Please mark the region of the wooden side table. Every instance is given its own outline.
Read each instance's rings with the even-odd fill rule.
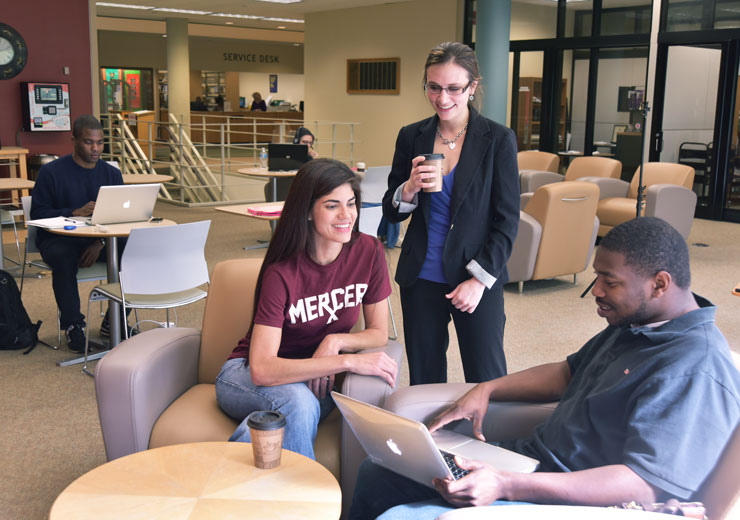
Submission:
[[[2,147],[0,150],[0,165],[7,165],[10,169],[10,178],[27,180],[26,156],[30,150],[18,147]],[[17,195],[13,192],[12,199],[13,204],[18,204],[19,202]],[[23,188],[22,196],[26,196],[29,194],[27,189]]]
[[[284,449],[279,468],[264,470],[254,467],[251,443],[208,442],[168,446],[135,453],[112,461],[90,471],[73,482],[57,498],[50,511],[49,520],[162,519],[186,519],[261,518],[270,519],[293,518],[326,520],[339,518],[341,510],[341,490],[331,472],[315,461]]]

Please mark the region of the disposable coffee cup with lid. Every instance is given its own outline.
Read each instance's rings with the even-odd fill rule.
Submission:
[[[279,466],[281,461],[282,441],[283,441],[284,429],[287,423],[285,416],[278,411],[264,410],[252,412],[247,418],[247,422],[252,440],[253,453],[255,466],[262,469],[271,469]]]
[[[428,188],[423,188],[423,192],[442,192],[444,172],[444,154],[438,153],[433,153],[431,154],[422,154],[424,161],[420,164],[435,166],[436,168],[434,180],[435,184],[434,187]],[[432,179],[427,179],[427,181],[432,180]]]

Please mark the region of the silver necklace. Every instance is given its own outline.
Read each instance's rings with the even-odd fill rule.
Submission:
[[[455,138],[451,140],[444,137],[441,132],[438,125],[436,129],[438,136],[442,139],[443,144],[448,145],[451,150],[454,150],[456,147],[456,142],[460,137],[466,130],[468,125],[466,124],[461,130],[455,137]]]

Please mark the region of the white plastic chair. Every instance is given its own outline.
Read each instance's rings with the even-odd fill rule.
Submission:
[[[5,225],[12,225],[14,234],[18,261],[16,261],[6,256],[4,258],[18,265],[21,265],[21,258],[20,247],[17,229],[16,217],[23,214],[22,210],[11,204],[0,205],[0,228]]]
[[[170,226],[138,228],[131,231],[121,259],[119,283],[110,283],[97,286],[91,291],[88,301],[88,314],[91,301],[113,300],[121,304],[122,318],[126,322],[126,309],[166,309],[166,325],[170,325],[169,309],[193,303],[206,297],[207,292],[197,287],[209,283],[208,267],[203,253],[211,221],[204,221]],[[86,331],[83,372],[93,376],[87,369],[89,335]],[[128,339],[128,325],[123,329]],[[118,318],[111,316],[110,320]]]
[[[28,260],[28,254],[41,254],[36,244],[36,240],[37,226],[27,226],[27,234],[25,242],[25,250],[22,265],[20,292],[22,296],[25,277],[26,266],[30,266],[49,271],[53,271],[51,267],[41,259]],[[91,266],[78,269],[77,278],[78,284],[83,282],[107,280],[107,264],[103,262],[96,262]],[[32,196],[25,196],[21,199],[25,222],[29,221],[32,202]],[[60,312],[57,307],[57,333],[58,337],[57,346],[49,346],[56,350],[61,346],[61,335]]]
[[[382,215],[382,206],[372,206],[370,207],[364,207],[360,208],[360,216],[359,231],[377,238],[377,231]],[[394,315],[392,309],[391,301],[389,295],[388,300],[388,306],[393,332],[393,336],[389,336],[389,339],[396,340],[398,335]]]

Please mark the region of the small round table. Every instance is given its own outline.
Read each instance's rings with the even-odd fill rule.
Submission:
[[[164,183],[172,181],[174,177],[170,175],[158,174],[125,174],[121,176],[123,177],[124,184],[128,185],[133,184],[141,184]]]
[[[337,481],[327,469],[313,460],[283,449],[281,466],[267,471],[254,467],[251,443],[205,442],[162,447],[132,454],[112,461],[90,471],[73,482],[58,496],[50,511],[49,520],[102,520],[116,518],[181,519],[262,518],[338,519],[341,512],[341,492]]]

